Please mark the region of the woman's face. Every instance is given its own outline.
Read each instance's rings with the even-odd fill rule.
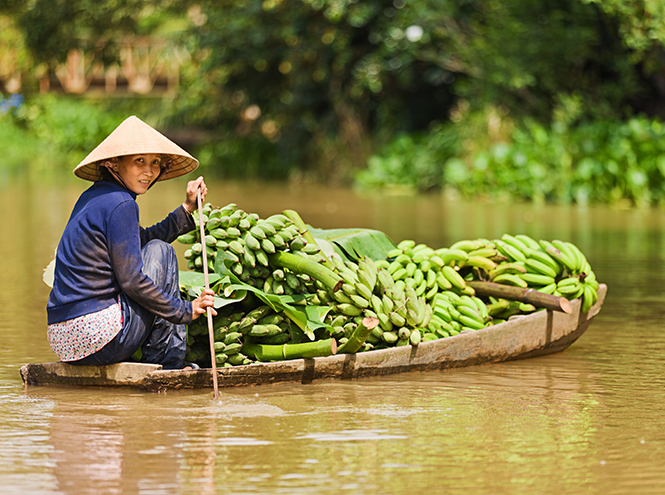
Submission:
[[[121,157],[117,165],[117,172],[130,190],[138,195],[144,194],[152,183],[156,180],[160,173],[162,159],[160,155],[154,154],[139,154],[135,155],[128,155]]]

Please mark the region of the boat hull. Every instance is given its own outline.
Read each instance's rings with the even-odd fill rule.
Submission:
[[[456,336],[422,343],[416,346],[405,346],[354,354],[343,354],[326,357],[294,360],[218,368],[218,387],[231,387],[290,382],[305,383],[329,379],[354,379],[408,372],[437,370],[536,357],[563,351],[581,337],[601,308],[607,292],[607,285],[601,284],[597,303],[586,313],[580,312],[581,300],[570,301],[574,310],[569,314],[545,310],[523,316],[512,317],[509,321],[477,331],[464,332]],[[212,387],[212,370],[162,370],[160,365],[125,363],[99,367],[70,365],[60,362],[37,364],[25,364],[20,370],[25,385],[128,387],[155,391],[171,389]]]

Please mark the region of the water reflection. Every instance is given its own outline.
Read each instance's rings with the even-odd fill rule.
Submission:
[[[530,494],[603,493],[660,493],[665,482],[661,459],[665,446],[665,425],[660,406],[665,400],[662,363],[665,358],[664,300],[665,215],[659,211],[618,211],[525,205],[497,206],[450,201],[437,196],[402,197],[358,196],[349,191],[277,184],[211,183],[209,200],[218,206],[233,202],[264,217],[287,208],[297,209],[308,223],[322,228],[365,227],[382,230],[394,239],[412,238],[439,247],[463,238],[495,237],[507,232],[575,241],[587,254],[600,280],[610,285],[605,307],[583,337],[564,353],[523,361],[436,372],[411,374],[346,382],[321,382],[220,390],[221,400],[213,403],[210,391],[183,391],[155,394],[116,390],[22,388],[18,370],[22,363],[54,360],[45,337],[45,307],[48,290],[40,280],[73,205],[85,185],[75,182],[58,186],[5,187],[0,195],[4,237],[0,238],[0,451],[0,482],[7,493],[148,493],[152,494],[191,493],[387,493],[454,492]],[[162,183],[139,201],[143,225],[152,224],[182,201],[183,183]]]

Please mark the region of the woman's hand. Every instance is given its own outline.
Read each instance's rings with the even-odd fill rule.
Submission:
[[[195,320],[199,316],[206,313],[206,308],[210,307],[211,309],[212,315],[217,315],[217,313],[213,307],[214,301],[214,292],[210,289],[204,289],[199,297],[192,301],[192,320]]]
[[[208,191],[202,176],[200,176],[195,180],[188,182],[186,190],[186,200],[184,205],[188,211],[193,212],[198,209],[197,198],[197,192],[200,186],[201,190],[201,198],[203,204]]]

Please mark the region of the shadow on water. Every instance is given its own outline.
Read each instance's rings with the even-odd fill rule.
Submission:
[[[4,235],[0,241],[0,472],[3,493],[323,493],[327,492],[372,493],[456,492],[495,493],[586,493],[660,493],[665,480],[660,460],[665,449],[664,422],[660,408],[665,396],[662,369],[665,352],[663,332],[665,216],[662,211],[527,205],[491,205],[448,200],[438,196],[387,196],[301,185],[226,182],[210,183],[209,201],[219,206],[232,202],[264,217],[288,208],[297,210],[308,224],[323,228],[362,227],[383,230],[395,241],[411,238],[438,248],[464,238],[495,238],[506,232],[575,242],[587,255],[600,280],[610,287],[604,308],[584,336],[564,353],[534,359],[461,369],[350,381],[221,390],[221,401],[213,402],[209,391],[183,391],[155,394],[130,391],[23,387],[17,370],[23,363],[55,360],[46,342],[45,307],[49,289],[40,281],[76,199],[87,184],[68,182],[54,186],[4,186],[0,199]],[[183,200],[185,181],[160,184],[139,200],[143,225],[155,223]]]

